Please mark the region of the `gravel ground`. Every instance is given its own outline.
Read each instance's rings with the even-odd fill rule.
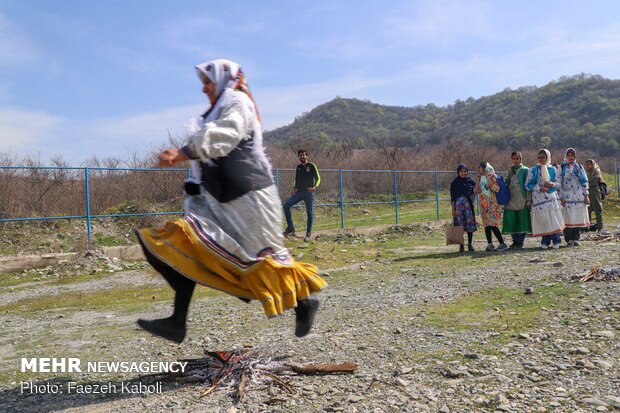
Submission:
[[[130,287],[165,286],[161,280],[145,268],[126,269],[116,262],[115,273],[62,286],[30,281],[0,289],[0,374],[0,412],[96,411],[153,412],[163,411],[240,412],[313,412],[579,412],[620,410],[620,281],[579,283],[575,277],[596,265],[612,268],[620,266],[620,243],[616,241],[599,243],[584,241],[580,247],[541,252],[532,239],[521,252],[455,254],[455,248],[441,246],[441,233],[431,229],[423,231],[416,227],[400,227],[372,236],[329,236],[307,243],[292,241],[293,253],[312,257],[311,250],[321,247],[338,255],[340,264],[327,270],[326,279],[330,285],[320,296],[322,306],[313,332],[303,339],[293,337],[294,314],[266,321],[257,303],[246,304],[219,293],[208,292],[195,298],[191,309],[188,338],[181,345],[171,344],[135,329],[135,318],[166,316],[170,310],[170,301],[156,301],[137,309],[117,307],[89,308],[89,294],[110,290],[110,300],[124,283]],[[102,384],[140,379],[135,375],[19,373],[19,357],[80,357],[83,361],[166,361],[201,357],[205,350],[227,350],[246,347],[263,357],[286,357],[295,362],[357,362],[360,368],[352,375],[287,376],[296,394],[290,395],[278,387],[254,388],[239,402],[222,389],[200,399],[204,385],[163,381],[160,394],[32,394],[20,391],[21,380],[58,383],[62,387],[70,380]],[[84,308],[58,307],[28,311],[12,306],[25,299],[69,293],[84,293]],[[410,241],[427,236],[431,248]]]

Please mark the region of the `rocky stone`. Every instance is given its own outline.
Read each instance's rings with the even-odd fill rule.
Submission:
[[[580,403],[595,406],[601,406],[605,407],[608,406],[608,403],[598,398],[594,397],[589,397],[591,398],[585,398],[581,399]]]
[[[363,396],[351,394],[347,397],[346,401],[350,403],[357,403],[362,401],[363,399],[364,401],[364,396]]]
[[[615,337],[615,333],[613,331],[605,330],[603,331],[599,331],[591,333],[591,335],[596,337],[613,338]]]

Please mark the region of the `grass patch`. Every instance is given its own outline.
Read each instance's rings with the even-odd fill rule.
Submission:
[[[148,308],[149,304],[165,301],[171,301],[173,297],[173,290],[166,286],[141,286],[139,287],[63,294],[26,299],[0,306],[0,312],[20,314],[24,316],[34,316],[38,313],[52,311],[63,311],[96,310],[100,311],[107,310],[112,310],[132,313]],[[198,288],[194,294],[195,298],[214,296],[219,293],[209,288]]]
[[[122,237],[118,236],[109,235],[105,235],[101,233],[94,233],[94,244],[98,246],[117,246],[122,245],[127,243],[127,240]]]
[[[444,329],[457,330],[475,329],[488,331],[493,330],[503,333],[512,334],[524,331],[538,325],[544,314],[543,308],[556,308],[560,306],[566,307],[570,306],[570,298],[576,297],[580,292],[579,288],[574,285],[553,284],[553,285],[538,287],[533,295],[525,295],[522,289],[499,287],[481,291],[461,297],[451,303],[434,305],[427,312],[427,316],[424,321],[432,326]]]

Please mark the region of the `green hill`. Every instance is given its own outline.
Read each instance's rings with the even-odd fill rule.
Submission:
[[[547,146],[552,147],[572,146],[590,149],[602,155],[612,155],[620,152],[620,80],[609,80],[597,75],[581,75],[563,77],[542,87],[522,87],[515,90],[506,89],[496,94],[477,99],[457,100],[454,104],[443,107],[432,105],[409,107],[383,106],[366,100],[338,98],[316,107],[311,111],[296,118],[292,124],[265,133],[266,141],[285,147],[300,140],[321,141],[328,144],[347,142],[348,146],[359,148],[382,146],[416,147],[439,143],[452,136],[456,136],[467,142],[484,143],[498,148],[533,147]]]

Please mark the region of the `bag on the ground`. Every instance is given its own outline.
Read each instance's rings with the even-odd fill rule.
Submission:
[[[599,182],[599,186],[601,194],[601,199],[605,199],[605,198],[608,194],[608,188],[606,183],[604,182]]]
[[[505,205],[509,203],[510,199],[510,192],[503,177],[502,176],[498,176],[496,180],[499,186],[499,190],[496,194],[496,198],[499,205]]]
[[[464,243],[464,226],[447,225],[445,232],[446,238],[446,245],[450,245],[454,244],[463,245]]]

